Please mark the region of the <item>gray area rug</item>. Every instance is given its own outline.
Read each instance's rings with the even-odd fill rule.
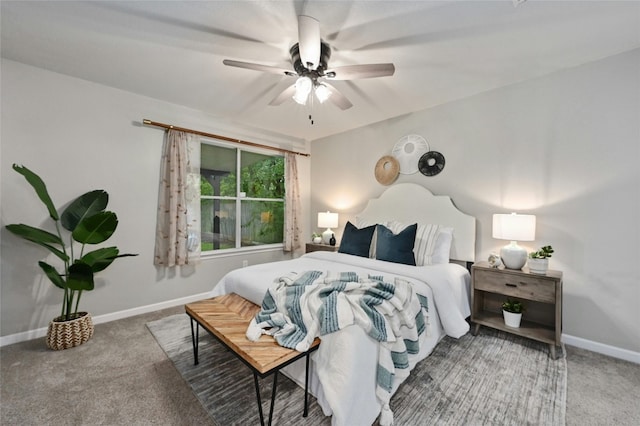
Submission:
[[[438,344],[431,355],[416,366],[412,374],[401,386],[390,402],[396,425],[519,425],[526,424],[565,425],[567,366],[563,350],[558,360],[549,359],[547,345],[483,327],[477,337],[468,334],[457,340],[446,337]],[[200,329],[199,365],[194,367],[189,318],[186,314],[179,314],[148,323],[148,328],[216,423],[220,425],[258,425],[259,419],[253,377],[249,369],[205,331]],[[304,391],[282,374],[278,377],[278,386],[273,423],[277,425],[330,425],[330,418],[324,416],[314,397],[310,396],[309,417],[302,418]],[[272,375],[260,381],[264,414],[268,415]]]

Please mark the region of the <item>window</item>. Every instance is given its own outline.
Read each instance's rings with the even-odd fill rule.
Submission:
[[[201,251],[207,252],[283,243],[285,182],[284,175],[284,157],[280,155],[268,155],[257,152],[202,142],[201,147],[200,173],[201,177]]]

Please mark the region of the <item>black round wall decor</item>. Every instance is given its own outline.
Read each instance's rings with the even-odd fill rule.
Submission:
[[[445,164],[445,159],[443,155],[439,152],[435,151],[429,151],[421,156],[419,160],[419,170],[423,175],[428,176],[434,176],[441,172],[444,168]]]

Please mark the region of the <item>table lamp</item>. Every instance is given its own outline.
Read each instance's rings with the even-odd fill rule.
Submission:
[[[328,211],[326,212],[318,212],[318,228],[326,228],[322,235],[322,240],[324,244],[329,244],[332,236],[334,232],[330,229],[338,227],[338,222],[339,218],[338,213],[332,213]]]
[[[535,215],[524,215],[513,213],[509,214],[494,214],[493,218],[492,237],[498,239],[508,240],[511,242],[502,248],[500,254],[502,261],[507,269],[521,269],[525,264],[527,260],[527,251],[523,248],[517,245],[517,241],[531,241],[535,240],[535,235],[536,219]]]

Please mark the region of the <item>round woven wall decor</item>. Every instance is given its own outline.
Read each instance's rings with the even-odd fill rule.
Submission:
[[[387,155],[380,158],[376,164],[374,172],[376,179],[380,184],[385,185],[389,185],[395,181],[399,173],[400,165],[398,161],[395,157]]]
[[[404,174],[415,174],[418,170],[418,161],[423,154],[429,151],[429,146],[426,140],[420,135],[411,134],[403,137],[395,144],[391,154],[398,160],[400,167],[399,173]]]
[[[424,154],[423,154],[419,161],[419,169],[422,174],[426,176],[434,176],[440,173],[444,169],[445,165],[445,159],[443,155],[439,152],[435,151],[430,151]]]

